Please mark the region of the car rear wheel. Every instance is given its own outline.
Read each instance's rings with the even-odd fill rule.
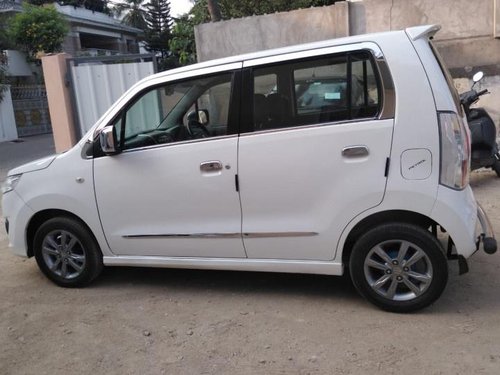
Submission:
[[[372,229],[362,236],[354,245],[350,260],[350,270],[353,283],[361,295],[374,304],[385,310],[396,312],[409,312],[421,309],[433,303],[442,293],[447,283],[448,273],[447,261],[440,243],[430,232],[415,225],[392,223],[378,226]]]
[[[67,287],[81,287],[86,285],[93,281],[100,273],[103,267],[102,254],[97,243],[92,235],[86,227],[79,222],[73,219],[65,217],[57,217],[49,220],[42,224],[35,234],[34,241],[34,254],[38,265],[42,272],[51,280],[60,286]]]

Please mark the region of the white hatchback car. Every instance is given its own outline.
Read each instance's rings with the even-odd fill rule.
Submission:
[[[496,252],[496,241],[487,218],[476,202],[469,184],[469,134],[455,88],[430,39],[440,27],[426,26],[391,32],[351,37],[260,52],[197,64],[153,75],[134,85],[113,105],[75,147],[65,153],[10,170],[3,192],[3,207],[11,246],[19,256],[34,256],[43,273],[58,285],[70,287],[83,286],[96,278],[104,266],[140,266],[304,273],[342,275],[347,266],[354,284],[362,295],[383,309],[404,312],[426,307],[440,296],[448,279],[447,259],[459,259],[461,273],[467,271],[466,259],[481,246],[489,253]],[[448,244],[437,239],[437,227],[448,234]]]

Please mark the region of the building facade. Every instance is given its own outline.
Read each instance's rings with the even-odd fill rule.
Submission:
[[[54,2],[57,11],[66,17],[70,30],[65,39],[62,47],[63,51],[75,57],[80,56],[94,56],[139,53],[139,46],[138,42],[142,35],[142,30],[125,25],[119,20],[109,15],[94,11],[69,5],[62,6]],[[0,0],[0,14],[12,15],[18,12],[22,12],[22,0]]]

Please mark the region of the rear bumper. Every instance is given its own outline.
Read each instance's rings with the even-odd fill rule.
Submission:
[[[497,250],[497,242],[493,230],[492,226],[486,214],[481,206],[477,203],[477,215],[479,227],[479,232],[477,236],[476,246],[476,250],[478,250],[482,247],[485,252],[489,254],[494,254]]]

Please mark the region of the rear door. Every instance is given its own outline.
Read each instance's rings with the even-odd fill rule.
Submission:
[[[250,61],[244,64],[247,90],[253,92],[246,102],[250,103],[248,121],[239,141],[239,181],[243,220],[242,229],[246,254],[250,258],[321,260],[330,260],[334,258],[338,239],[345,226],[358,214],[381,203],[386,185],[386,163],[390,153],[394,117],[383,115],[381,79],[371,50],[331,53],[312,52],[321,56],[298,59],[296,55],[279,57],[280,63],[271,59]]]

